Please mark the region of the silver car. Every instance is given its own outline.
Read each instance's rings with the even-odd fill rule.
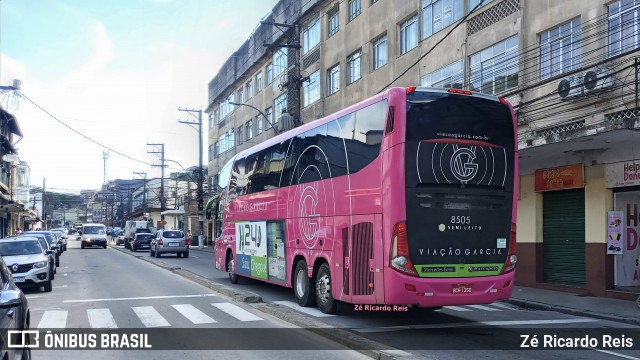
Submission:
[[[12,274],[15,284],[22,287],[35,286],[44,286],[44,292],[52,292],[52,280],[50,276],[50,266],[48,254],[51,250],[44,251],[41,246],[38,240],[34,238],[23,237],[15,239],[0,239],[0,253]]]
[[[150,247],[150,256],[154,256],[158,259],[162,254],[175,253],[178,257],[182,256],[188,259],[189,253],[189,244],[187,243],[185,233],[181,230],[159,230],[151,242]]]

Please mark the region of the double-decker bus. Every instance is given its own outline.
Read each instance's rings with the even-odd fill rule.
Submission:
[[[503,99],[462,90],[408,87],[393,88],[336,113],[303,125],[239,153],[224,167],[220,177],[224,187],[217,216],[223,228],[215,243],[215,268],[228,272],[231,283],[237,283],[239,275],[292,288],[300,306],[317,305],[322,312],[334,313],[338,302],[360,305],[387,305],[391,308],[423,307],[436,308],[448,305],[484,304],[508,298],[512,293],[516,261],[516,217],[518,166],[516,119],[511,105]]]

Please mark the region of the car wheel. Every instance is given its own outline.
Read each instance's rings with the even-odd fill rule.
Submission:
[[[51,269],[50,270],[50,279],[53,280],[55,279],[55,271]]]
[[[183,253],[179,252],[175,254],[178,256],[176,257],[180,258],[182,255],[182,254]]]
[[[184,258],[188,258],[189,256],[189,252],[187,251],[182,254]]]
[[[52,283],[51,279],[46,282],[45,281],[44,287],[44,291],[47,292],[51,292],[52,290]]]
[[[59,257],[57,257],[55,261],[56,268],[57,267],[59,267],[60,266]]]
[[[294,276],[294,281],[293,285],[295,296],[297,301],[300,306],[307,307],[315,305],[316,301],[315,290],[315,282],[309,280],[306,261],[300,260],[297,264],[295,269]]]
[[[106,249],[107,247],[106,243],[105,245],[104,243],[103,248]]]
[[[85,248],[85,244],[83,243],[81,243],[81,249],[84,249]]]
[[[330,314],[334,314],[336,311],[337,303],[332,296],[331,287],[331,277],[329,265],[327,263],[323,263],[318,270],[316,281],[316,300],[319,308],[323,313]]]
[[[156,247],[155,256],[156,258],[160,258],[161,257],[161,253],[159,252],[157,248]]]

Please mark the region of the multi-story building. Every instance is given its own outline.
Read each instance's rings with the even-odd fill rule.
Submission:
[[[415,85],[462,88],[507,98],[514,106],[518,121],[520,169],[517,231],[519,252],[517,284],[558,289],[602,296],[631,297],[640,292],[640,268],[636,263],[640,253],[640,170],[638,75],[640,52],[640,0],[407,0],[312,0],[308,1],[280,0],[247,41],[238,48],[209,83],[209,174],[216,174],[235,153],[273,136],[279,130],[316,120],[393,86]]]

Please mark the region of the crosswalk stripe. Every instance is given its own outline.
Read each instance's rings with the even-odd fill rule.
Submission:
[[[44,312],[42,317],[38,325],[38,328],[59,328],[63,329],[66,327],[66,323],[68,314],[68,311],[64,310],[50,310]]]
[[[495,303],[490,304],[490,306],[493,306],[505,309],[512,310],[518,310],[516,307],[509,305],[504,304],[499,302],[495,302]]]
[[[195,324],[204,324],[217,323],[217,321],[207,315],[192,305],[190,304],[175,304],[177,305],[170,305],[179,312],[185,317]]]
[[[118,328],[112,315],[108,307],[103,309],[88,309],[87,311],[89,322],[92,328],[104,329],[111,328]]]
[[[469,307],[480,310],[491,311],[502,311],[502,310],[486,306],[480,305],[466,305]]]
[[[465,307],[453,306],[446,306],[443,308],[456,311],[472,311],[471,309],[463,308]]]
[[[332,314],[326,314],[319,310],[319,309],[311,307],[303,307],[296,303],[291,301],[274,301],[273,303],[286,306],[300,312],[317,317],[325,317],[336,316]]]
[[[132,307],[133,310],[139,318],[143,324],[147,327],[153,327],[170,326],[170,323],[163,317],[151,306],[142,306],[140,307]]]
[[[241,321],[254,321],[263,320],[263,319],[235,305],[228,303],[213,303],[211,305]]]

